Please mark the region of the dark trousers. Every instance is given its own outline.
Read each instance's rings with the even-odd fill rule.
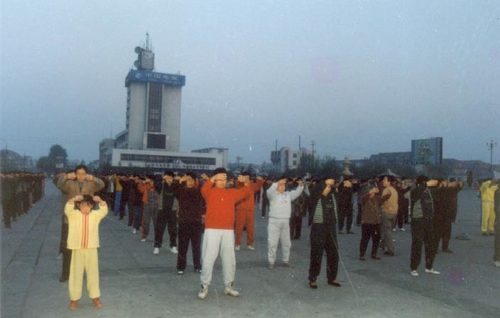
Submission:
[[[299,239],[301,235],[302,221],[302,216],[300,216],[292,215],[290,219],[290,237],[293,239]]]
[[[328,281],[332,281],[336,280],[338,269],[338,265],[339,257],[338,253],[336,231],[335,226],[322,224],[315,224],[313,223],[311,227],[310,237],[311,243],[310,263],[309,272],[309,281],[316,281],[321,269],[321,264],[324,252],[326,253],[327,261],[327,277]]]
[[[63,213],[62,218],[61,234],[60,241],[59,252],[62,253],[63,258],[62,256],[63,261],[62,266],[61,280],[67,281],[69,278],[70,267],[72,251],[68,249],[67,248],[68,228],[68,224],[66,218],[66,217]]]
[[[339,231],[342,231],[344,227],[344,223],[345,224],[347,232],[350,232],[351,230],[353,219],[353,212],[352,205],[349,209],[349,207],[341,207],[338,211],[339,221],[338,225]]]
[[[134,229],[139,230],[141,225],[142,219],[142,211],[143,207],[140,205],[132,205],[130,206],[129,206],[131,210],[132,211],[128,212],[133,214],[133,228],[136,228]]]
[[[263,198],[262,203],[262,207],[261,216],[264,217],[266,216],[266,211],[268,210],[269,206],[269,200],[267,198]]]
[[[179,247],[177,259],[177,270],[185,270],[187,263],[187,254],[189,246],[189,242],[191,242],[192,254],[193,259],[193,263],[195,270],[201,270],[201,244],[202,226],[201,222],[196,222],[192,223],[179,223],[178,227]]]
[[[406,224],[407,222],[409,209],[408,211],[408,204],[407,206],[406,204],[399,207],[397,215],[397,224],[399,228],[403,228],[405,222]]]
[[[362,235],[360,243],[360,256],[364,256],[369,242],[370,238],[372,239],[372,247],[371,256],[376,256],[379,244],[380,238],[380,224],[361,224],[362,231]]]
[[[411,262],[410,266],[411,270],[416,270],[420,264],[422,251],[422,245],[424,245],[425,251],[425,265],[426,269],[432,269],[435,256],[435,249],[433,228],[431,220],[421,219],[413,219],[411,225],[412,240],[411,249]]]
[[[164,233],[166,227],[168,230],[170,242],[170,247],[177,247],[177,219],[175,211],[159,211],[155,228],[155,240],[154,247],[162,247]]]
[[[11,221],[13,218],[13,213],[15,210],[15,204],[14,200],[6,200],[2,202],[3,216],[3,221],[6,228],[10,228],[11,226]]]
[[[433,221],[434,240],[434,246],[436,252],[439,248],[439,244],[442,240],[442,249],[446,251],[449,247],[449,243],[451,236],[452,222],[450,218],[442,217],[435,217]]]
[[[357,203],[357,210],[356,225],[361,225],[362,208],[361,204],[359,203]]]

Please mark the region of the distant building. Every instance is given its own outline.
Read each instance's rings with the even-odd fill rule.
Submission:
[[[391,152],[389,153],[381,153],[373,155],[370,156],[369,161],[382,165],[389,165],[393,164],[402,165],[411,165],[411,152]]]
[[[147,36],[145,47],[136,47],[135,51],[138,55],[138,59],[134,64],[137,70],[130,70],[125,79],[125,84],[127,91],[126,124],[125,130],[116,135],[115,139],[104,139],[99,146],[101,167],[108,165],[115,169],[132,168],[143,168],[149,170],[161,170],[166,168],[184,170],[211,170],[224,164],[227,160],[227,149],[223,151],[211,150],[206,152],[200,151],[185,153],[180,153],[180,132],[181,98],[182,88],[185,84],[185,75],[154,72],[154,55],[149,44],[149,36]]]
[[[222,157],[222,161],[220,166],[218,167],[223,167],[227,169],[229,166],[229,152],[228,148],[210,147],[206,148],[198,149],[190,151],[193,153],[201,153],[212,154],[221,155]]]
[[[300,160],[303,154],[310,154],[310,151],[302,147],[300,150],[293,150],[288,147],[283,147],[279,150],[273,151],[271,153],[271,162],[273,166],[273,171],[277,173],[283,173],[289,170],[297,169],[300,163]]]
[[[443,137],[435,137],[424,139],[412,140],[411,147],[411,160],[413,165],[438,165],[442,163],[443,159]]]

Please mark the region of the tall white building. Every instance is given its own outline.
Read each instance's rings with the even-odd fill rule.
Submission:
[[[184,153],[180,153],[180,133],[182,89],[186,82],[185,76],[177,74],[160,73],[154,71],[154,60],[155,56],[149,44],[149,37],[147,37],[145,47],[135,47],[139,59],[133,64],[136,68],[129,71],[125,80],[125,85],[127,89],[126,126],[124,130],[118,134],[113,142],[104,139],[100,145],[100,151],[101,165],[109,164],[113,168],[141,168],[152,170],[172,169],[177,170],[211,170],[217,167],[227,166],[227,151],[201,151]]]

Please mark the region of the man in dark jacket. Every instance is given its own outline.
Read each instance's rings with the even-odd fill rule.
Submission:
[[[311,245],[309,276],[309,287],[313,289],[319,288],[316,281],[320,271],[323,254],[326,251],[327,263],[327,280],[329,285],[336,287],[342,286],[336,280],[338,269],[338,263],[339,259],[337,238],[336,234],[337,216],[338,211],[337,207],[337,203],[334,192],[335,179],[332,177],[326,177],[324,181],[319,183],[313,190],[310,198],[314,207],[309,217],[309,223],[311,227],[310,235]]]
[[[170,242],[170,251],[175,254],[178,254],[177,245],[177,218],[176,213],[173,208],[175,196],[174,195],[174,173],[171,171],[165,171],[161,188],[158,216],[155,228],[154,254],[158,254],[162,244],[165,229],[167,226]]]
[[[201,248],[203,201],[196,177],[194,173],[188,172],[179,179],[179,184],[174,187],[174,192],[178,200],[179,205],[178,214],[178,229],[179,247],[177,259],[177,274],[181,275],[184,274],[187,262],[187,254],[190,241],[191,243],[194,270],[199,273],[201,272]]]
[[[433,269],[433,264],[436,253],[435,250],[433,225],[434,209],[434,196],[439,195],[438,180],[430,180],[424,176],[417,177],[416,187],[410,191],[411,203],[411,232],[412,236],[411,253],[410,274],[415,277],[419,276],[417,269],[421,260],[422,244],[425,248],[425,272],[431,274],[439,274],[441,273]]]

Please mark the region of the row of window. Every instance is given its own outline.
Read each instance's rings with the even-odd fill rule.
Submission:
[[[183,157],[179,156],[151,155],[137,154],[132,154],[122,153],[120,157],[120,161],[140,161],[148,163],[161,163],[176,164],[199,165],[216,165],[216,158]]]

